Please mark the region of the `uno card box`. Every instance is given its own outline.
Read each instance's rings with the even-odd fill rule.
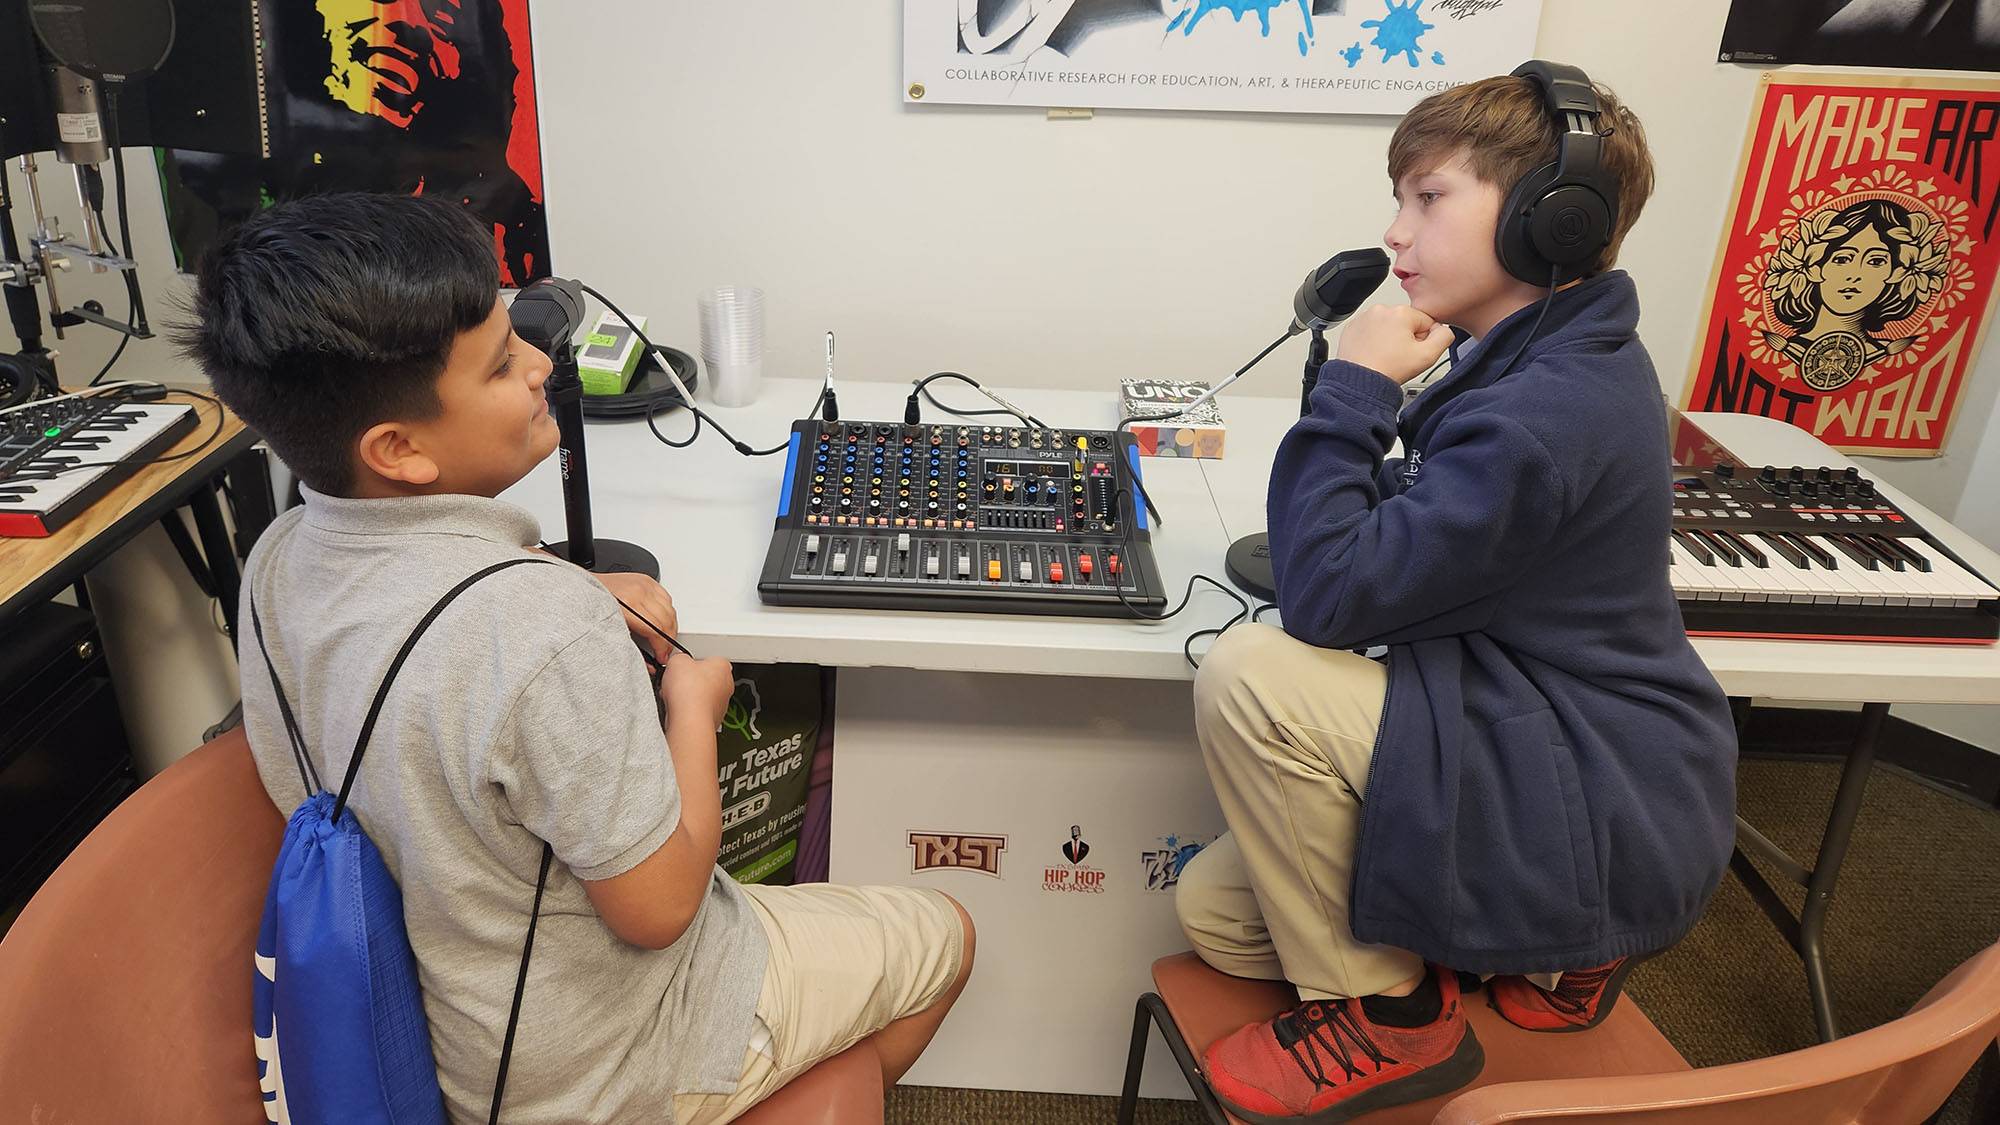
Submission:
[[[643,350],[636,332],[622,320],[607,311],[601,314],[596,324],[576,352],[578,372],[585,393],[593,395],[619,395],[625,393],[639,364]],[[634,316],[639,332],[644,330],[646,317]]]
[[[1220,459],[1224,456],[1226,430],[1216,401],[1212,399],[1190,413],[1156,422],[1135,421],[1127,428],[1134,436],[1142,455],[1151,456]],[[1123,379],[1120,385],[1119,418],[1172,414],[1211,389],[1209,384],[1201,381],[1156,379]]]

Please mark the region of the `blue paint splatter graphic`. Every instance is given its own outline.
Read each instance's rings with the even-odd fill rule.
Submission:
[[[1420,66],[1419,39],[1436,25],[1423,22],[1416,12],[1423,0],[1411,0],[1407,3],[1399,3],[1395,0],[1385,0],[1386,11],[1382,19],[1363,21],[1363,29],[1374,28],[1375,32],[1371,45],[1382,50],[1385,64],[1393,56],[1399,54],[1405,55],[1410,66],[1414,68]]]
[[[1271,14],[1274,9],[1290,6],[1297,7],[1303,20],[1303,29],[1297,40],[1301,55],[1306,54],[1313,41],[1312,0],[1172,0],[1181,6],[1165,29],[1170,33],[1177,30],[1184,36],[1190,36],[1210,13],[1220,11],[1229,13],[1234,21],[1240,23],[1246,14],[1254,14],[1258,18],[1261,36],[1268,38],[1271,34]]]
[[[1444,65],[1446,61],[1442,51],[1434,51],[1431,57],[1431,61],[1437,65]]]
[[[1346,62],[1349,69],[1353,69],[1358,63],[1363,53],[1362,45],[1358,41],[1338,53]]]

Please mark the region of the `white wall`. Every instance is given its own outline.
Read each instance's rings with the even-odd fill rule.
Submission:
[[[844,378],[905,380],[945,367],[1016,387],[1108,387],[1116,377],[1155,373],[1214,378],[1234,369],[1277,331],[1299,277],[1337,248],[1376,244],[1392,214],[1383,157],[1394,119],[1106,111],[1087,121],[1051,121],[1038,110],[903,105],[899,4],[742,0],[726,3],[536,0],[534,37],[554,265],[653,319],[659,339],[695,351],[695,294],[713,284],[754,283],[768,290],[769,374],[816,375],[823,330],[837,330]],[[1686,374],[1759,70],[1713,63],[1728,0],[1545,0],[1539,53],[1579,64],[1617,91],[1645,121],[1658,166],[1658,191],[1624,248],[1646,309],[1642,329],[1668,390],[1678,392]],[[2000,545],[2000,515],[1975,470],[2000,471],[1994,404],[2000,393],[2000,347],[1988,344],[1977,367],[1945,458],[1878,464],[1882,476]],[[176,294],[155,185],[142,175],[131,190],[147,291],[163,321]],[[1252,393],[1286,393],[1302,354],[1297,341],[1267,360]],[[103,332],[75,339],[65,371],[87,377],[109,348]],[[128,372],[184,371],[157,340],[130,349]],[[116,283],[103,278],[84,284],[111,309],[123,309]],[[1978,738],[2000,750],[2000,714]]]

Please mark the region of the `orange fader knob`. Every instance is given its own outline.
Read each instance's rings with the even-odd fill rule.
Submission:
[[[1112,553],[1107,556],[1106,563],[1109,574],[1115,577],[1121,574],[1122,570],[1122,563],[1119,555]]]
[[[1049,581],[1053,583],[1059,583],[1063,582],[1065,577],[1063,564],[1060,562],[1051,562],[1048,569]]]
[[[989,563],[987,576],[990,580],[996,582],[1002,580],[1002,563],[997,559],[991,559]]]
[[[1093,556],[1087,553],[1083,553],[1079,557],[1077,563],[1078,574],[1086,578],[1092,574],[1094,566]]]

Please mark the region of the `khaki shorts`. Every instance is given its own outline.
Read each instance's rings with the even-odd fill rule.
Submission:
[[[811,884],[793,887],[751,885],[743,887],[768,939],[769,955],[738,1090],[728,1094],[676,1096],[674,1116],[679,1125],[720,1125],[739,1116],[804,1071],[896,1021],[933,1006],[957,977],[962,962],[964,933],[957,910],[941,892],[920,888]]]

